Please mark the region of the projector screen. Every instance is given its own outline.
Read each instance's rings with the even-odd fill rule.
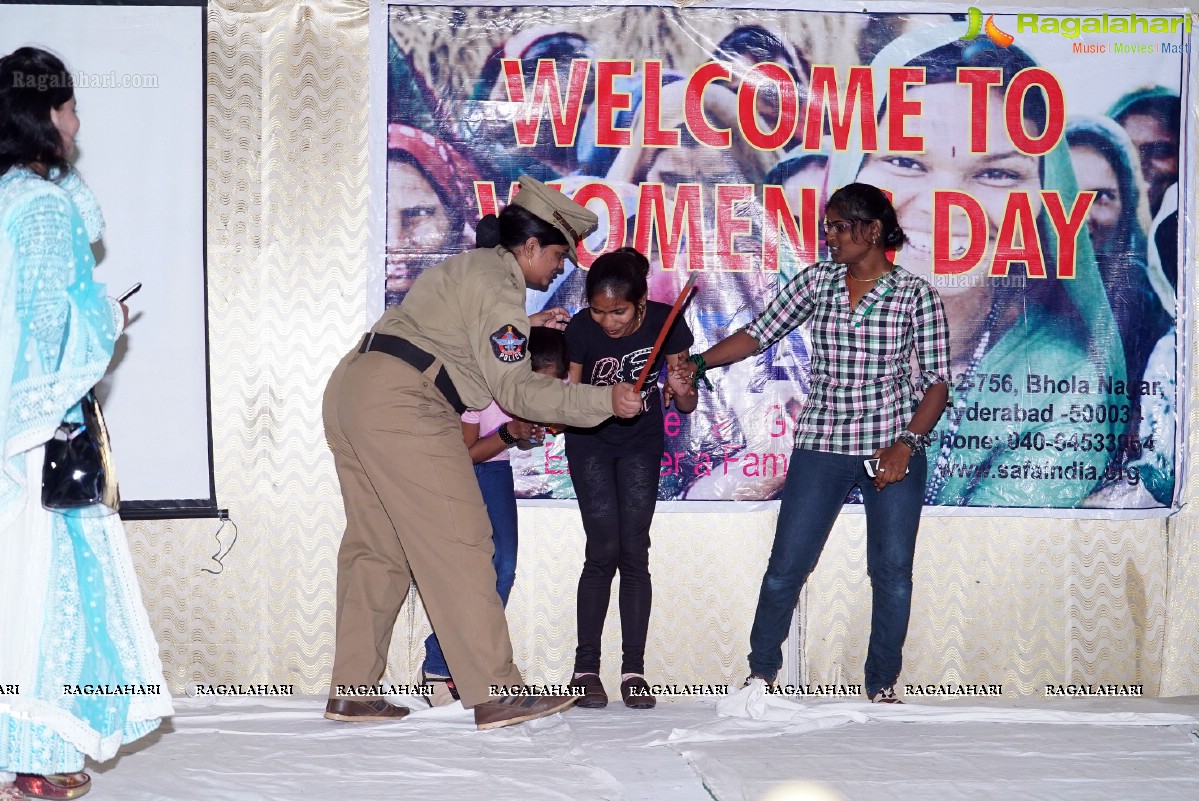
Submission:
[[[113,443],[125,517],[191,517],[217,514],[212,467],[207,352],[205,261],[205,69],[204,58],[205,8],[201,2],[182,4],[0,4],[0,55],[25,45],[40,47],[58,54],[73,75],[80,126],[76,166],[99,198],[108,225],[97,258],[96,276],[115,298],[137,281],[143,288],[128,301],[131,320],[99,391]]]

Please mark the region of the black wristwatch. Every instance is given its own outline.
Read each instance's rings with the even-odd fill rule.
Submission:
[[[925,445],[925,437],[906,429],[898,436],[897,441],[905,445],[912,451],[913,455],[923,452]]]
[[[518,439],[510,433],[506,423],[503,423],[496,431],[501,440],[505,445],[510,446],[517,443]]]

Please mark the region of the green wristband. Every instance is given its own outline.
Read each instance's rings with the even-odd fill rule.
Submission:
[[[693,386],[698,388],[701,381],[710,392],[714,387],[706,377],[707,366],[703,356],[699,354],[692,354],[687,359],[696,365],[696,373],[693,379]]]

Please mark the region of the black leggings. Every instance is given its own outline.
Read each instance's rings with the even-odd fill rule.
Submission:
[[[643,673],[645,648],[652,596],[651,581],[648,567],[649,533],[657,498],[661,465],[661,455],[636,453],[617,456],[568,447],[567,456],[586,536],[585,560],[577,591],[578,644],[574,668],[576,673],[600,671],[601,639],[615,573],[620,570],[619,602],[623,647],[622,673]]]

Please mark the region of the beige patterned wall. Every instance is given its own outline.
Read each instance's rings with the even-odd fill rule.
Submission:
[[[300,692],[322,693],[332,662],[335,555],[344,519],[331,459],[324,445],[319,410],[324,381],[338,359],[367,325],[368,270],[367,127],[368,2],[224,2],[210,4],[208,44],[208,253],[213,429],[218,500],[238,526],[238,537],[221,568],[210,556],[229,547],[233,531],[213,521],[132,522],[129,534],[171,685],[177,693],[191,682],[292,682]],[[1199,516],[1187,507],[1171,519],[1129,521],[927,517],[918,548],[915,604],[904,681],[1003,683],[1010,693],[1039,694],[1047,682],[1135,682],[1161,694],[1199,693]],[[683,682],[740,681],[761,571],[769,549],[775,513],[659,514],[653,532],[652,568],[656,584],[647,669],[656,680]],[[575,509],[524,508],[518,584],[508,611],[517,658],[531,680],[561,680],[568,674],[574,643],[574,587],[582,552],[582,531]],[[807,591],[799,674],[812,681],[860,682],[869,620],[863,517],[847,515],[839,522]],[[418,600],[402,611],[393,643],[390,678],[401,682],[415,676],[427,627]],[[614,684],[620,645],[613,608],[605,638],[607,680]],[[1191,392],[1191,432],[1194,445],[1199,399]],[[1196,497],[1193,477],[1184,498]]]

